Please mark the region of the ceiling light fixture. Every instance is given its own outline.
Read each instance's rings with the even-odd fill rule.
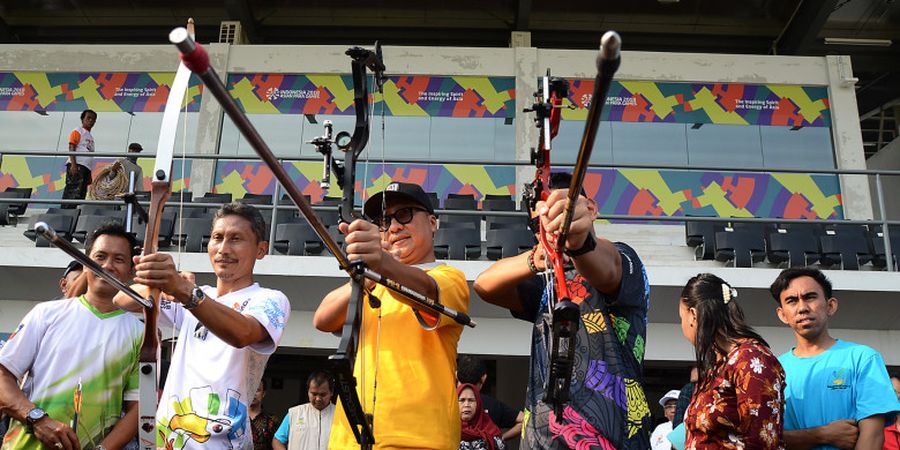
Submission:
[[[874,39],[852,38],[834,38],[826,37],[823,42],[827,45],[835,45],[858,46],[890,47],[892,44],[892,40],[888,39]]]

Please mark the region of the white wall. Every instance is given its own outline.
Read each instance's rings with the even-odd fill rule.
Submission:
[[[894,140],[876,153],[867,160],[868,169],[873,170],[900,170],[900,138]],[[900,190],[900,176],[885,175],[881,177],[885,205],[886,217],[891,220],[900,220],[900,199],[897,195]],[[876,189],[876,182],[874,177],[870,177],[870,181],[872,201],[875,206],[875,217],[879,219],[883,217],[878,207]]]

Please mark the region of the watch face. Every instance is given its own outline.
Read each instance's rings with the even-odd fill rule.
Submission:
[[[45,416],[46,412],[43,410],[39,408],[35,408],[28,412],[28,418],[32,420],[37,420]]]

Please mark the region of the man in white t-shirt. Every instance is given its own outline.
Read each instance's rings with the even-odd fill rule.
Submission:
[[[674,420],[678,399],[680,394],[680,390],[670,390],[659,400],[659,404],[663,407],[665,417],[667,421],[658,425],[651,434],[650,443],[651,441],[651,450],[672,450],[672,445],[666,436],[673,430],[673,418]]]
[[[93,164],[93,157],[69,154],[66,172],[65,184],[62,199],[85,199],[88,185],[92,182],[91,171]],[[92,110],[88,109],[81,112],[81,126],[74,129],[70,134],[68,148],[69,152],[90,153],[95,151],[94,139],[91,133],[97,119],[97,113]],[[75,204],[62,205],[63,208],[74,208]]]
[[[330,375],[323,371],[315,371],[308,378],[307,383],[309,403],[298,405],[290,408],[278,429],[272,441],[272,449],[277,450],[327,450],[335,410],[335,406],[331,402],[333,395],[333,383]]]
[[[14,419],[4,439],[2,449],[29,449],[74,450],[82,447],[119,449],[137,434],[138,356],[144,327],[138,319],[115,306],[112,299],[118,290],[91,272],[86,271],[87,292],[79,297],[38,303],[25,317],[0,352],[0,408]],[[135,240],[119,225],[104,225],[95,230],[86,243],[86,253],[119,280],[128,281],[133,273],[132,257]],[[25,393],[18,383],[27,372],[29,376]],[[80,413],[76,414],[76,403],[80,403]],[[123,408],[126,414],[120,419]]]
[[[164,329],[172,327],[178,330],[178,339],[157,413],[157,447],[173,450],[253,449],[248,409],[263,374],[268,357],[276,350],[289,316],[290,304],[285,295],[279,291],[263,288],[253,281],[254,262],[267,254],[266,225],[258,210],[248,204],[230,203],[218,210],[213,220],[208,252],[217,280],[216,286],[195,286],[192,274],[179,274],[171,255],[159,253],[135,257],[135,283],[160,289],[172,299],[160,303],[159,326]],[[118,296],[117,303],[128,304],[127,297]]]

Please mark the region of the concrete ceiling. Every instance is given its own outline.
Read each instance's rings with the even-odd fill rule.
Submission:
[[[865,113],[900,96],[900,9],[900,3],[889,0],[637,0],[623,3],[604,0],[571,0],[562,4],[550,0],[442,1],[400,0],[364,1],[360,0],[287,2],[283,0],[197,0],[190,2],[167,0],[24,0],[0,3],[0,43],[135,44],[164,43],[168,30],[193,16],[200,40],[217,41],[221,21],[240,21],[250,43],[281,44],[359,44],[380,40],[386,45],[508,46],[511,31],[531,31],[532,46],[547,48],[595,48],[602,30],[615,29],[621,33],[627,50],[806,55],[850,54],[858,77],[859,113]],[[824,45],[824,37],[893,40],[894,44],[887,47]]]

